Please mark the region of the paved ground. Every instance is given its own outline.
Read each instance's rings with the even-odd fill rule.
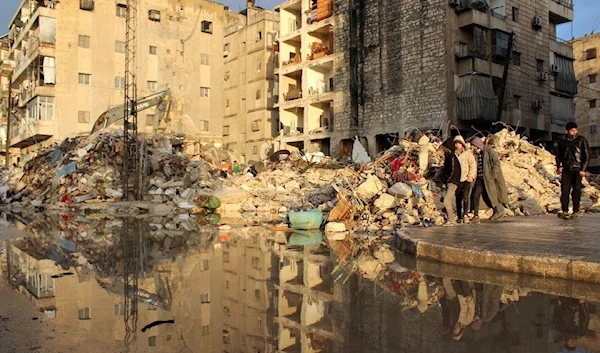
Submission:
[[[555,216],[507,218],[497,223],[484,223],[477,225],[464,225],[452,227],[412,228],[401,231],[397,239],[397,246],[401,251],[415,255],[419,258],[433,260],[451,264],[537,275],[588,282],[600,283],[600,214],[588,214],[576,219],[562,220]]]

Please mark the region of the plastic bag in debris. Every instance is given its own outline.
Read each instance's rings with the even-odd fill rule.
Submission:
[[[70,163],[63,166],[58,170],[54,180],[54,182],[57,182],[61,177],[66,176],[67,176],[73,173],[77,170],[76,166],[77,165],[73,162]]]
[[[360,142],[358,137],[355,137],[355,140],[353,145],[352,156],[352,161],[357,164],[366,164],[372,161],[363,145]]]
[[[416,184],[410,184],[411,187],[414,195],[421,198],[425,196],[424,195],[420,185]]]
[[[65,153],[62,149],[58,148],[54,150],[51,155],[51,167],[57,166],[56,165],[56,164],[61,157],[64,156],[64,152]]]

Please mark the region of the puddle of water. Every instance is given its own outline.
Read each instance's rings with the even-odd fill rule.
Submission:
[[[235,228],[226,232],[199,226],[191,221],[156,219],[134,220],[56,216],[26,220],[28,236],[5,243],[5,274],[13,285],[38,306],[48,319],[63,330],[84,329],[85,335],[78,338],[81,343],[105,341],[123,349],[141,352],[360,352],[561,352],[566,345],[579,348],[574,352],[600,352],[600,289],[595,285],[523,276],[421,262],[402,256],[374,281],[355,273],[355,262],[337,265],[337,256],[344,252],[344,243],[336,243],[330,248],[319,233],[286,234],[261,228]]]

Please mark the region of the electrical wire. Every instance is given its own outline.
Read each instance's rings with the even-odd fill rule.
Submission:
[[[521,68],[513,65],[515,69],[516,69],[520,72],[526,76],[535,80],[538,80],[538,77],[533,76],[521,70]],[[576,94],[572,95],[575,97],[591,100],[598,99],[600,99],[600,97],[589,97],[583,96]],[[550,85],[543,81],[542,80],[542,84],[548,88],[552,90],[555,90],[555,88],[550,86]]]

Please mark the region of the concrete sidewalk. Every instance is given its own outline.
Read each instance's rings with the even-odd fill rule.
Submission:
[[[500,222],[494,223],[490,222],[477,225],[462,225],[454,227],[410,228],[400,231],[396,240],[396,246],[403,252],[412,254],[421,259],[428,259],[451,264],[519,273],[587,282],[600,283],[600,214],[588,214],[572,220],[562,220],[555,216],[505,218]]]

